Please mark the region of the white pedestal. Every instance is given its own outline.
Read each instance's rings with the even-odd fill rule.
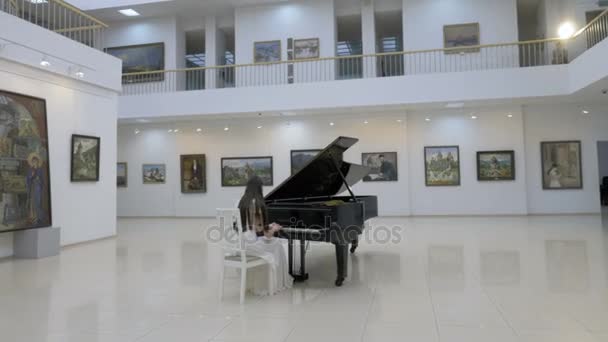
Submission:
[[[34,229],[14,232],[13,251],[15,258],[34,259],[49,257],[58,255],[60,251],[60,228],[56,227],[50,227],[46,228]]]

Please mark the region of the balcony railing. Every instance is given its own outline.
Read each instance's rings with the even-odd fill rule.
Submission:
[[[0,10],[62,35],[78,42],[97,49],[102,49],[104,45],[104,31],[108,26],[99,20],[83,12],[77,8],[61,0],[0,0]]]
[[[608,34],[608,9],[568,39],[547,39],[521,42],[414,51],[383,53],[367,55],[345,56],[251,64],[214,66],[123,74],[123,95],[140,95],[144,94],[235,87],[252,87],[298,83],[305,83],[364,78],[372,78],[455,72],[475,71],[566,64],[606,38]]]

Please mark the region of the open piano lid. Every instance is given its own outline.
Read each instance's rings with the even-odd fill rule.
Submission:
[[[348,189],[336,167],[339,167],[347,182],[349,187],[355,184],[368,175],[371,169],[360,165],[350,163],[343,161],[343,153],[357,142],[359,139],[348,137],[339,137],[321,151],[300,170],[288,178],[278,186],[265,197],[265,201],[270,201],[293,200],[305,198],[326,197],[333,196],[342,193]]]

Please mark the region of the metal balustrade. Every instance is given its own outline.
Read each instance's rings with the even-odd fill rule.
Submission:
[[[68,38],[93,48],[102,49],[104,46],[104,31],[108,26],[99,20],[83,12],[77,8],[61,0],[0,0],[0,10],[62,35]]]

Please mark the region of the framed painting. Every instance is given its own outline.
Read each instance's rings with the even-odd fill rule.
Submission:
[[[273,41],[254,42],[254,63],[268,63],[281,61],[281,40],[275,40]]]
[[[234,158],[221,158],[221,168],[222,187],[240,186],[245,186],[251,176],[256,175],[261,178],[264,186],[273,186],[273,161],[272,157],[238,157]]]
[[[106,48],[106,53],[118,58],[123,61],[122,73],[125,74],[129,73],[146,72],[160,71],[164,70],[165,62],[165,48],[163,42],[156,43]],[[164,73],[160,72],[145,75],[141,77],[123,77],[123,83],[134,83],[157,82],[164,81]]]
[[[49,148],[46,106],[46,100],[0,90],[0,171],[2,175],[0,182],[0,204],[2,208],[0,224],[0,232],[14,231],[28,229],[47,227],[52,226],[51,192],[49,158]]]
[[[444,48],[454,48],[480,45],[480,28],[479,23],[465,23],[467,24],[447,25],[444,26]],[[447,54],[472,53],[481,51],[479,48],[463,48],[461,49],[456,49],[444,52]]]
[[[300,170],[322,150],[320,149],[310,149],[306,150],[293,150],[290,152],[291,170],[292,175]]]
[[[100,138],[92,136],[78,135],[72,135],[71,150],[71,182],[94,182],[99,181],[100,157]]]
[[[296,60],[301,59],[310,59],[319,58],[320,54],[320,43],[319,38],[310,38],[308,39],[298,39],[294,40],[294,57]]]
[[[117,165],[117,187],[127,187],[128,183],[128,172],[127,163],[125,162],[118,162]]]
[[[166,164],[143,164],[142,168],[143,178],[143,184],[164,184],[166,180]]]
[[[583,181],[581,147],[581,141],[556,141],[552,142],[541,142],[542,176],[543,189],[548,190],[579,189],[583,189]]]
[[[424,148],[425,162],[425,176],[426,186],[460,186],[461,182],[460,169],[459,146],[433,146]]]
[[[371,172],[363,178],[363,182],[392,181],[398,181],[397,156],[397,152],[375,152],[373,153],[362,153],[362,165],[371,168]]]
[[[202,193],[206,192],[206,162],[204,154],[196,154],[192,155],[180,155],[181,193]]]
[[[479,181],[510,181],[515,180],[515,164],[514,151],[482,151],[477,153],[477,176]]]

